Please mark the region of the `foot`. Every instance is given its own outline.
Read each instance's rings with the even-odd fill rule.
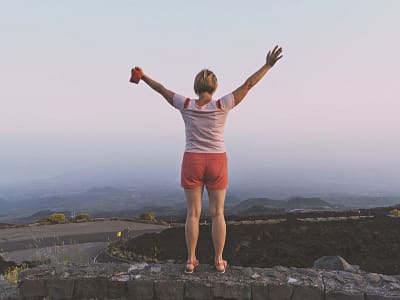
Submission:
[[[225,273],[226,269],[228,265],[227,261],[226,260],[223,260],[214,262],[214,265],[216,269],[219,273]]]
[[[189,274],[194,272],[194,271],[199,265],[199,261],[196,259],[192,260],[187,260],[186,264],[185,273]]]

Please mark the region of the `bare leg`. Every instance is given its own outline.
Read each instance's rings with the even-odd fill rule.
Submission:
[[[186,242],[188,253],[188,260],[192,260],[196,259],[195,251],[198,239],[199,231],[199,220],[201,212],[202,197],[203,191],[203,186],[197,188],[189,189],[185,188],[185,193],[187,204],[187,215],[185,227],[185,232]],[[189,268],[193,268],[190,265]]]
[[[220,189],[218,190],[208,190],[209,199],[210,205],[210,213],[212,220],[212,237],[214,246],[215,254],[214,261],[219,262],[223,260],[222,255],[226,237],[226,225],[224,215],[224,204],[226,193],[226,189]],[[223,269],[223,267],[219,267],[217,268]]]

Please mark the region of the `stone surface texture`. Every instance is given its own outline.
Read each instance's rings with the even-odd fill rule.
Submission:
[[[183,265],[169,264],[156,264],[101,263],[90,265],[44,265],[21,271],[17,290],[10,294],[10,297],[1,299],[141,299],[155,300],[182,299],[188,300],[195,299],[237,299],[294,300],[298,299],[319,300],[329,299],[348,300],[369,300],[400,299],[400,281],[396,277],[360,271],[356,273],[338,270],[312,269],[276,266],[272,268],[253,268],[229,266],[225,274],[218,274],[211,265],[202,264],[193,274],[183,274]]]
[[[340,270],[350,272],[358,273],[361,271],[360,270],[359,266],[349,264],[345,259],[340,256],[323,256],[315,261],[313,265],[313,268],[317,269],[334,270]]]

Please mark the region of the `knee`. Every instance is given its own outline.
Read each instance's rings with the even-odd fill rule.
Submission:
[[[200,212],[196,211],[188,211],[187,214],[187,219],[198,220],[200,219]]]
[[[224,212],[222,211],[210,211],[210,215],[213,221],[214,220],[221,219],[221,218],[224,219]]]

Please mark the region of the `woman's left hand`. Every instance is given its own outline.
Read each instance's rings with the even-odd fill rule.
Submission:
[[[266,60],[266,64],[270,66],[271,67],[273,67],[276,62],[280,59],[282,58],[281,52],[282,54],[282,49],[280,46],[279,49],[277,44],[273,50],[268,52]]]

